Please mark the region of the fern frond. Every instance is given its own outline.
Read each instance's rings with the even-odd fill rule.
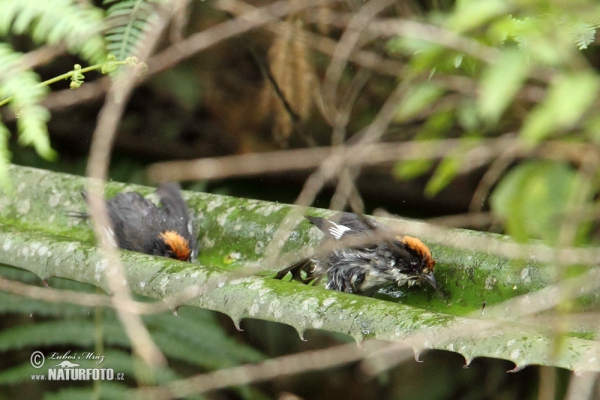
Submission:
[[[86,317],[93,308],[73,304],[63,303],[53,303],[31,298],[19,296],[8,293],[0,293],[0,314],[17,314],[28,315],[38,317],[61,317],[65,318],[82,317]]]
[[[0,372],[0,385],[9,385],[21,382],[27,381],[27,379],[31,380],[32,368],[31,363],[28,361],[19,365],[13,366]]]
[[[597,25],[590,23],[582,21],[575,21],[570,27],[571,34],[579,50],[586,49],[590,43],[594,42]]]
[[[44,400],[64,400],[83,399],[96,398],[94,390],[96,390],[91,386],[86,387],[65,387],[54,392],[44,393]],[[122,383],[111,381],[102,381],[99,399],[102,400],[108,400],[117,399],[115,400],[127,399],[131,397],[128,386]]]
[[[223,330],[218,324],[212,314],[202,310],[193,312],[197,310],[187,310],[192,315],[183,315],[178,319],[169,314],[153,315],[144,319],[150,328],[159,345],[161,336],[167,340],[191,346],[192,351],[192,364],[206,367],[221,368],[227,365],[237,365],[241,363],[256,362],[264,360],[264,355],[252,348],[244,345],[223,334]],[[218,365],[206,365],[208,359],[216,361]],[[189,361],[186,352],[182,351],[183,356]],[[198,357],[199,352],[207,356]],[[161,349],[165,348],[168,346],[161,346]]]
[[[0,351],[4,351],[25,348],[40,348],[44,346],[62,345],[78,346],[84,348],[91,348],[95,343],[94,334],[95,326],[93,321],[70,319],[59,320],[61,321],[38,322],[34,324],[21,325],[3,330],[0,334]],[[129,347],[129,340],[121,327],[115,324],[105,324],[104,329],[107,344],[113,344],[121,346]]]
[[[107,31],[105,35],[108,53],[114,55],[117,60],[123,60],[128,57],[134,55],[137,48],[145,36],[146,31],[153,25],[153,21],[156,15],[153,3],[161,2],[158,0],[105,0],[103,4],[109,4],[114,3],[108,8],[106,21],[112,28]]]
[[[169,358],[181,360],[190,364],[212,369],[235,365],[245,362],[255,362],[264,358],[260,353],[242,344],[237,343],[224,335],[214,330],[219,328],[216,324],[207,329],[200,329],[201,324],[191,320],[179,319],[170,314],[162,316],[149,316],[144,319],[151,328],[153,338],[162,350]],[[55,346],[76,346],[84,348],[89,348],[94,345],[94,332],[95,326],[93,321],[82,319],[64,319],[55,321],[39,322],[6,329],[0,333],[0,351],[5,351],[26,348],[37,348]],[[107,314],[104,324],[104,339],[107,346],[131,347],[129,340],[113,313]]]
[[[32,145],[36,150],[38,154],[47,159],[52,159],[57,155],[51,148],[46,123],[50,117],[48,110],[39,104],[47,92],[47,88],[39,85],[40,81],[38,75],[30,70],[23,69],[20,62],[22,54],[13,51],[9,45],[0,43],[0,98],[11,98],[10,106],[18,117],[17,124],[19,135],[19,142],[24,145]],[[9,185],[6,174],[10,157],[7,146],[8,130],[4,125],[0,124],[0,177],[3,187]]]
[[[11,31],[17,34],[30,33],[34,41],[41,43],[53,44],[63,41],[70,51],[79,54],[83,58],[91,63],[99,63],[105,60],[106,54],[101,32],[103,28],[103,11],[84,2],[68,0],[45,0],[33,1],[11,0],[1,0],[0,5],[0,35],[4,35]]]
[[[539,28],[537,25],[537,19],[528,18],[523,19],[511,18],[510,22],[511,22],[509,31],[507,33],[507,38],[510,38],[516,42],[519,48],[523,51],[530,52],[530,38],[531,36],[539,33]]]

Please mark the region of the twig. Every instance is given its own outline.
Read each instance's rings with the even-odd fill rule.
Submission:
[[[567,392],[565,396],[565,400],[584,400],[598,398],[594,394],[596,385],[600,374],[592,372],[586,372],[588,373],[576,374],[572,374],[568,386]]]
[[[222,23],[195,34],[157,54],[149,68],[149,74],[169,69],[193,55],[221,41],[238,35],[277,20],[289,14],[322,4],[321,0],[307,0],[300,2],[282,0],[244,14],[239,17]],[[233,0],[217,0],[214,7],[226,10],[232,8]],[[342,0],[329,0],[333,2]]]
[[[336,190],[331,200],[330,206],[329,208],[333,210],[344,210],[349,202],[354,213],[360,214],[364,214],[364,204],[355,183],[359,171],[355,168],[344,168],[340,173]]]
[[[372,144],[347,145],[339,149],[335,147],[323,147],[228,156],[185,161],[175,161],[152,164],[147,171],[149,179],[156,182],[175,180],[202,180],[219,179],[237,176],[250,176],[264,173],[311,169],[317,167],[336,152],[346,166],[357,165],[375,165],[399,160],[440,159],[452,152],[460,151],[474,153],[485,154],[488,160],[498,157],[516,158],[529,157],[564,160],[579,163],[586,152],[600,151],[596,146],[581,143],[547,142],[541,143],[537,148],[531,149],[521,143],[519,139],[514,137],[501,137],[495,139],[477,140],[475,146],[464,150],[458,149],[467,139],[444,139],[438,140]],[[508,154],[503,151],[508,146],[514,146],[514,151]]]
[[[477,213],[472,213],[455,215],[451,215],[427,219],[426,222],[431,224],[457,228],[464,228],[468,227],[480,229],[498,222],[498,217],[490,213],[481,212]]]
[[[109,265],[105,272],[105,276],[112,292],[117,314],[132,344],[134,352],[151,367],[167,364],[166,359],[154,342],[139,315],[128,311],[126,307],[131,301],[131,295],[128,289],[125,275],[115,247],[114,239],[110,237],[108,232],[110,224],[106,207],[102,197],[102,186],[107,177],[108,168],[113,140],[126,103],[134,87],[135,77],[135,71],[130,68],[124,70],[117,78],[109,91],[104,105],[100,112],[96,129],[92,141],[87,171],[87,175],[93,179],[90,183],[88,199],[91,219],[97,239],[101,246]],[[153,29],[149,30],[139,54],[140,59],[146,59],[157,42],[171,17],[173,11],[167,12],[170,4],[166,3],[158,13],[156,24]]]
[[[323,94],[325,101],[325,105],[332,115],[337,108],[337,87],[342,74],[350,55],[354,50],[362,33],[372,19],[381,11],[393,3],[393,0],[373,0],[366,3],[352,18],[348,24],[344,33],[340,39],[334,52],[329,66],[325,74],[323,89]]]
[[[478,212],[482,210],[485,204],[488,195],[492,187],[501,177],[506,170],[515,160],[514,146],[509,145],[504,152],[504,156],[500,156],[495,160],[491,164],[478,184],[474,193],[469,207],[469,211],[474,212]]]
[[[263,381],[279,376],[284,376],[307,371],[324,369],[346,364],[350,362],[360,360],[365,356],[365,352],[352,343],[337,346],[323,350],[311,351],[275,358],[253,365],[245,365],[207,373],[189,378],[176,381],[160,387],[140,389],[135,393],[136,398],[157,400],[164,399],[180,398],[225,387],[234,386]],[[375,342],[364,343],[365,348],[372,349],[377,347],[381,348],[383,344]]]
[[[32,69],[38,66],[45,64],[49,62],[56,57],[66,52],[68,50],[64,44],[58,44],[56,45],[51,45],[42,47],[27,53],[23,56],[22,61],[24,68]]]
[[[350,120],[352,109],[361,91],[368,81],[371,74],[369,70],[362,67],[354,77],[350,86],[344,95],[344,99],[341,104],[335,116],[331,141],[331,145],[334,146],[342,145],[344,143],[346,134],[346,128]]]
[[[114,308],[118,307],[131,313],[142,315],[156,314],[171,311],[176,307],[183,304],[188,301],[197,297],[203,293],[202,288],[197,285],[193,285],[175,295],[167,297],[162,300],[150,303],[148,302],[140,302],[133,300],[123,301],[117,304],[113,300],[113,298],[107,295],[83,293],[75,291],[52,288],[52,290],[27,284],[17,281],[10,280],[0,277],[0,291],[44,301],[56,303],[69,303],[86,307],[103,307]]]

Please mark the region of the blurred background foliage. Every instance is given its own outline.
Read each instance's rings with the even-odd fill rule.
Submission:
[[[393,120],[381,137],[382,142],[459,140],[441,157],[429,157],[362,168],[356,182],[368,214],[380,207],[399,215],[433,220],[440,223],[505,233],[522,242],[538,239],[555,246],[598,246],[599,137],[598,98],[600,55],[596,30],[600,23],[600,5],[591,0],[456,0],[363,1],[349,0],[318,6],[287,16],[285,20],[224,41],[146,78],[135,90],[119,126],[110,168],[110,179],[147,185],[145,166],[162,160],[189,159],[352,142],[359,139],[393,93],[398,95]],[[0,180],[5,191],[11,189],[5,173],[8,160],[18,164],[78,174],[85,172],[89,146],[107,83],[100,71],[117,67],[106,62],[110,53],[121,63],[136,51],[159,6],[159,1],[2,0],[0,6],[0,100],[11,99],[0,108]],[[243,332],[237,332],[227,318],[199,309],[184,309],[179,319],[165,314],[146,319],[155,340],[169,359],[170,369],[150,378],[129,354],[128,342],[112,312],[47,304],[3,294],[0,306],[2,312],[0,398],[82,398],[85,393],[112,399],[122,391],[120,385],[52,385],[29,380],[28,358],[32,350],[78,349],[103,353],[114,368],[130,376],[123,387],[151,379],[162,382],[208,370],[331,345],[347,338],[314,331],[302,343],[290,327],[259,321],[242,321]],[[501,360],[477,359],[465,370],[460,355],[438,351],[422,355],[423,363],[407,362],[369,381],[356,365],[279,379],[267,383],[206,394],[207,398],[272,398],[290,392],[306,398],[360,398],[463,399],[564,398],[570,373],[546,367],[530,367],[515,374],[504,374],[513,366]],[[299,171],[187,184],[187,189],[284,202],[294,202],[310,172]],[[246,4],[206,1],[183,1],[158,49],[167,49],[190,35],[232,18],[249,4],[258,8],[271,2],[256,0]],[[368,7],[382,9],[364,29],[336,80],[330,65],[337,44],[347,38],[345,29]],[[333,111],[348,108],[346,129],[332,135]],[[336,187],[326,186],[313,205],[327,208]],[[2,275],[40,285],[24,272],[3,268]],[[95,290],[80,284],[60,281],[52,285],[79,290]],[[267,69],[289,104],[286,108],[266,76]],[[79,76],[74,64],[95,69]],[[71,82],[83,80],[83,87],[70,91]],[[49,87],[38,83],[58,77]]]

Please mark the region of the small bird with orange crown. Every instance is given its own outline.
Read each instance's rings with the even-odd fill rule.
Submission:
[[[388,239],[387,228],[372,219],[349,213],[343,213],[331,219],[309,216],[305,216],[309,221],[320,229],[326,236],[325,243],[333,244],[332,251],[323,256],[306,259],[278,272],[275,279],[282,279],[290,271],[293,279],[307,284],[318,283],[323,276],[328,275],[327,289],[357,294],[367,296],[371,296],[381,288],[393,284],[400,286],[406,285],[410,287],[425,282],[437,290],[437,284],[433,273],[435,262],[428,247],[418,239],[408,236],[398,236]],[[356,245],[344,244],[349,241],[364,242]],[[301,271],[306,272],[306,277],[302,278]]]
[[[186,204],[182,198],[179,185],[175,183],[165,183],[160,185],[156,191],[162,206],[158,207],[138,193],[134,192],[122,192],[106,202],[110,221],[108,232],[110,238],[114,239],[116,245],[123,249],[191,262],[196,260],[198,253],[198,243],[191,218]],[[87,218],[87,213],[71,213],[72,216]],[[87,200],[87,195],[82,193],[83,197]]]

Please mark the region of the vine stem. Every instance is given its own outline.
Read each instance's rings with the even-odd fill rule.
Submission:
[[[36,85],[35,87],[48,86],[59,81],[67,79],[73,76],[77,72],[83,74],[102,68],[106,64],[101,62],[101,64],[97,64],[75,71],[75,69],[63,74],[42,82]],[[0,102],[0,107],[1,107],[9,103],[15,96],[11,96],[1,101]],[[113,61],[112,63],[116,66],[125,65],[128,61]]]

